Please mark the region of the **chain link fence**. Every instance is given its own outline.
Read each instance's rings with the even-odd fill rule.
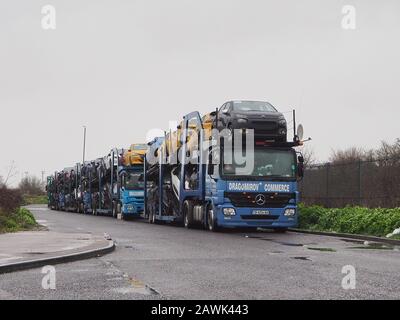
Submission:
[[[341,163],[330,163],[308,166],[305,171],[304,179],[300,182],[299,186],[302,200],[306,205],[311,205],[315,204],[327,207],[343,207],[349,205],[355,205],[373,208],[378,207],[391,208],[400,207],[400,158],[390,158],[386,159],[373,159],[366,161],[360,161]]]

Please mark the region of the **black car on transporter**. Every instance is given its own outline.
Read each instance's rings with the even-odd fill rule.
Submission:
[[[254,129],[255,136],[267,140],[274,140],[278,142],[287,142],[287,124],[283,114],[279,112],[268,102],[256,101],[228,101],[222,105],[218,112],[218,122],[219,128],[236,129]]]

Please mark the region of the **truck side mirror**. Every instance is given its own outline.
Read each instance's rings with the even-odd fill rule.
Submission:
[[[214,173],[214,166],[211,162],[209,165],[208,163],[208,168],[207,172],[208,170],[208,175],[213,175]]]

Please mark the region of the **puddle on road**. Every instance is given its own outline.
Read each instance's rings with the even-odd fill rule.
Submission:
[[[291,257],[292,259],[299,260],[308,261],[312,261],[310,258],[301,256],[297,256],[299,257]]]
[[[299,243],[295,243],[281,242],[276,242],[276,243],[287,246],[299,247],[303,247],[304,245]]]
[[[364,244],[364,241],[363,240],[351,239],[339,239],[342,241],[349,243],[360,244]]]
[[[299,247],[303,247],[304,245],[300,243],[297,243],[285,242],[274,240],[276,239],[265,238],[261,236],[248,235],[244,235],[245,238],[253,239],[257,239],[265,241],[270,241],[279,244],[287,246]]]
[[[372,243],[367,242],[363,242],[363,244],[364,245],[360,246],[349,247],[349,249],[357,249],[382,250],[396,250],[396,247],[388,244],[379,243],[371,242]]]
[[[336,250],[331,248],[327,248],[311,247],[307,247],[307,249],[316,251],[327,252],[336,252]]]

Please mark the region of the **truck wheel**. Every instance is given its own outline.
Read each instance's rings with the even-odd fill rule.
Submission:
[[[92,214],[96,216],[97,216],[97,210],[96,203],[94,200],[92,203]]]
[[[113,218],[117,218],[118,214],[117,207],[117,205],[115,201],[113,201],[112,204],[112,214]]]
[[[154,215],[152,210],[151,210],[148,215],[148,222],[151,224],[155,223],[154,222]]]
[[[219,230],[218,226],[217,225],[217,221],[216,216],[214,212],[212,207],[210,205],[207,209],[207,222],[208,230],[214,232],[218,232]]]
[[[121,219],[124,220],[126,219],[126,217],[122,211],[122,207],[120,203],[118,201],[117,206],[117,217],[119,213],[120,215],[121,213]]]
[[[193,203],[190,201],[186,200],[183,205],[184,220],[184,224],[185,228],[189,228],[188,229],[193,227]]]

